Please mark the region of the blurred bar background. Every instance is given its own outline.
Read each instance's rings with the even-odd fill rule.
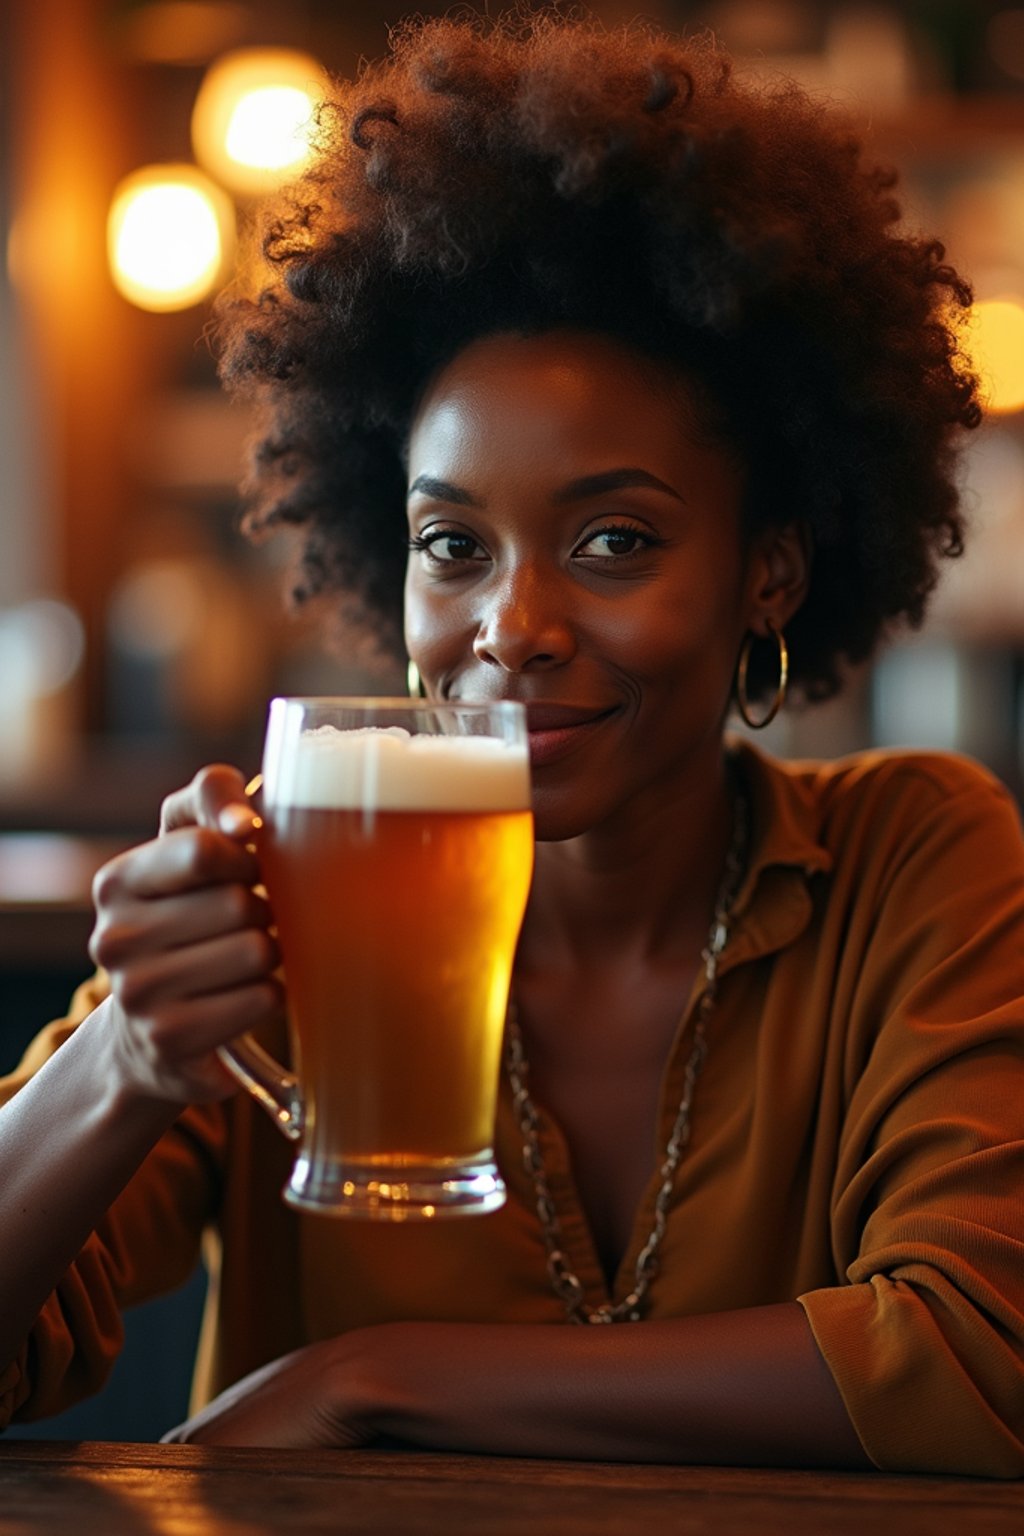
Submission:
[[[237,492],[246,419],[220,396],[204,334],[210,294],[229,273],[234,229],[283,158],[302,153],[302,90],[380,54],[402,10],[391,0],[12,0],[0,9],[0,846],[0,1072],[88,973],[89,879],[103,858],[154,830],[161,797],[215,757],[256,768],[266,699],[275,691],[405,691],[401,671],[375,657],[362,636],[329,653],[310,620],[285,615],[280,552],[250,548],[237,531]],[[781,718],[764,738],[780,754],[830,756],[872,744],[949,748],[975,754],[1021,793],[1024,767],[1024,5],[971,0],[658,0],[639,13],[674,28],[713,28],[746,72],[794,76],[844,106],[866,130],[873,154],[900,167],[907,222],[944,238],[951,258],[975,284],[977,358],[988,379],[990,409],[969,450],[963,477],[973,531],[966,557],[951,570],[921,633],[895,636],[875,665],[852,676],[841,700]],[[201,1281],[177,1308],[141,1324],[140,1366],[94,1406],[43,1432],[147,1439],[181,1416]],[[157,235],[157,259],[178,253],[182,270],[148,272],[136,238],[151,214],[125,199],[163,179],[172,232]],[[630,21],[639,12],[622,0],[592,4],[607,21]],[[279,111],[285,140],[258,142]],[[227,63],[242,67],[242,87],[225,80]]]

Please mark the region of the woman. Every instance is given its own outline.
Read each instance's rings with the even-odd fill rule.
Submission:
[[[919,621],[941,557],[961,547],[952,471],[959,433],[980,417],[956,335],[969,295],[936,246],[899,233],[887,175],[862,168],[856,143],[798,94],[737,87],[714,46],[545,18],[517,30],[462,21],[417,24],[325,114],[321,158],[266,237],[272,274],[261,296],[226,307],[224,374],[257,395],[267,418],[254,461],[250,529],[301,528],[304,594],[342,592],[413,660],[431,697],[523,700],[531,726],[538,865],[515,968],[510,1079],[503,1084],[496,1144],[511,1194],[503,1212],[468,1223],[386,1227],[300,1218],[277,1199],[289,1152],[229,1083],[213,1051],[245,1027],[279,1035],[282,1006],[240,774],[213,767],[164,806],[161,837],[100,872],[93,949],[111,993],[79,1027],[44,1037],[14,1080],[2,1119],[5,1411],[41,1415],[99,1382],[117,1342],[120,1306],[186,1274],[205,1223],[218,1226],[221,1246],[200,1374],[201,1411],[176,1437],[238,1443],[348,1446],[378,1440],[513,1454],[861,1467],[1015,1476],[1024,1471],[1024,1209],[1020,1203],[1024,860],[1014,807],[987,773],[958,759],[891,755],[787,768],[722,737],[731,697],[754,722],[780,704],[788,677],[812,699],[828,695],[894,620]]]

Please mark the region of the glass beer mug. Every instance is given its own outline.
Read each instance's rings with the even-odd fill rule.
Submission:
[[[298,1146],[284,1199],[295,1207],[329,1214],[395,1219],[480,1213],[499,1208],[505,1196],[492,1145],[502,1038],[513,958],[532,871],[533,839],[525,710],[518,703],[450,704],[405,699],[277,698],[271,704],[265,745],[258,852],[283,959],[295,1071],[288,1074],[247,1036],[221,1052],[227,1064]]]

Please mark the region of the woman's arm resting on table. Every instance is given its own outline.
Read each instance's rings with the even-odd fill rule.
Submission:
[[[575,1326],[405,1323],[363,1329],[291,1355],[238,1384],[169,1438],[207,1443],[354,1447],[381,1437],[444,1450],[577,1459],[870,1468],[799,1304],[790,1303],[742,1311],[638,1325]]]

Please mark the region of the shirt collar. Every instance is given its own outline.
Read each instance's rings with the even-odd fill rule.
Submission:
[[[833,857],[822,841],[822,809],[812,775],[805,765],[785,764],[769,757],[744,738],[730,738],[729,749],[741,789],[746,793],[751,826],[746,870],[732,910],[733,933],[721,969],[776,951],[800,935],[811,917],[812,905],[809,884],[811,877],[832,870]]]

